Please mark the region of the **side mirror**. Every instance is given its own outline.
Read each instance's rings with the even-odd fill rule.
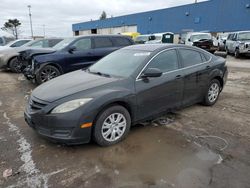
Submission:
[[[76,47],[74,46],[70,46],[68,49],[69,54],[70,53],[73,53],[73,51],[76,51]]]
[[[158,77],[159,77],[163,74],[159,69],[155,68],[149,68],[143,72],[141,76],[141,78]]]

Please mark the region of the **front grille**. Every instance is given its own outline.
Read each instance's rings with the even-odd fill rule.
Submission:
[[[40,110],[46,106],[47,104],[36,100],[32,98],[31,98],[29,102],[29,104],[32,110]]]

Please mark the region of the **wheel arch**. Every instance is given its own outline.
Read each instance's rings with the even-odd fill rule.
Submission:
[[[17,58],[16,54],[15,56],[10,57],[7,61],[7,67],[9,67],[10,62],[15,58]]]
[[[46,63],[43,67],[48,65],[56,67],[60,72],[62,74],[64,74],[64,72],[61,66],[56,63],[52,62],[47,62],[49,63]]]
[[[112,106],[118,105],[124,107],[128,112],[130,115],[132,123],[133,121],[134,113],[131,106],[128,102],[121,100],[114,100],[116,101],[112,101],[105,104],[101,106],[97,113],[95,115],[93,123],[95,126],[95,123],[97,119],[97,118],[103,111]]]
[[[221,86],[221,90],[224,86],[224,83],[223,78],[219,76],[216,76],[212,78],[211,81],[215,79],[219,81]]]

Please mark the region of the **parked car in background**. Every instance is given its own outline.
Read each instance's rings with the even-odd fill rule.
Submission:
[[[151,39],[150,38],[151,35],[140,35],[138,36],[134,39],[135,44],[144,44]]]
[[[137,32],[125,32],[120,34],[123,35],[131,37],[133,39],[134,39],[141,34]]]
[[[155,44],[153,45],[135,45],[127,47],[112,53],[99,61],[86,70],[80,70],[67,74],[61,76],[39,86],[32,93],[25,110],[25,119],[29,126],[33,128],[40,135],[54,141],[69,144],[74,144],[87,143],[93,138],[98,145],[105,146],[114,145],[124,139],[129,132],[131,125],[156,117],[164,113],[201,102],[205,105],[210,106],[214,105],[218,99],[227,79],[227,68],[225,63],[225,59],[216,56],[201,49],[182,45],[171,45]]]
[[[62,74],[76,70],[88,67],[103,57],[114,51],[126,46],[134,44],[133,40],[130,37],[121,35],[88,35],[90,36],[85,36],[70,38],[64,40],[49,51],[45,55],[40,55],[41,51],[39,50],[36,55],[35,49],[32,55],[32,60],[30,60],[30,66],[25,69],[23,73],[28,79],[35,80],[39,84],[40,84],[56,77]]]
[[[17,39],[19,40],[15,40],[10,42],[3,46],[0,46],[0,51],[5,49],[12,48],[20,47],[31,41],[31,39]]]
[[[7,68],[11,70],[13,72],[20,72],[21,70],[21,68],[17,58],[19,54],[19,52],[29,49],[34,48],[47,48],[55,46],[58,43],[64,39],[60,38],[49,38],[47,39],[40,39],[31,41],[27,43],[20,47],[7,49],[3,50],[0,51],[0,68]]]
[[[0,46],[3,46],[12,41],[15,40],[13,37],[10,37],[0,36]]]
[[[150,37],[149,41],[146,42],[146,44],[162,43],[174,43],[174,33],[168,32],[164,33],[160,33],[152,34]]]
[[[236,58],[240,57],[240,55],[245,55],[250,54],[250,31],[239,31],[241,32],[237,32],[231,33],[229,34],[227,39],[226,42],[226,50],[228,54],[234,54]]]
[[[195,46],[203,49],[209,52],[213,53],[218,49],[216,48],[218,47],[214,46],[214,42],[211,34],[209,33],[193,32],[189,33],[187,33],[185,40],[185,44],[191,46]]]
[[[221,33],[223,34],[218,34],[216,40],[217,38],[217,42],[218,50],[223,51],[225,51],[225,46],[228,35],[228,33]]]

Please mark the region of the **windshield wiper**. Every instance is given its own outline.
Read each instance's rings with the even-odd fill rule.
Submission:
[[[106,77],[112,77],[108,74],[102,73],[98,71],[99,72],[90,71],[90,69],[87,69],[88,72],[94,74]]]

